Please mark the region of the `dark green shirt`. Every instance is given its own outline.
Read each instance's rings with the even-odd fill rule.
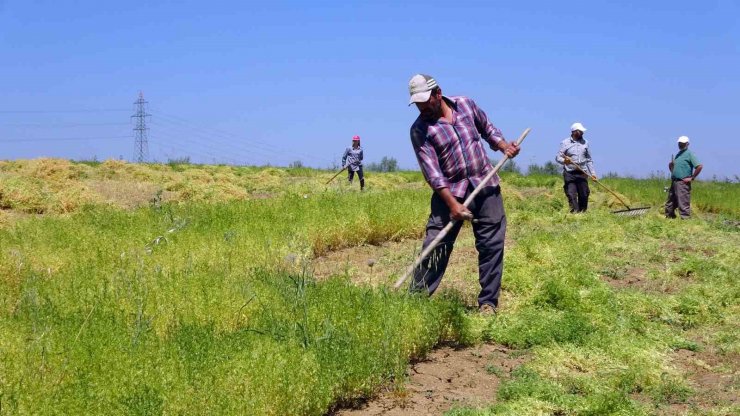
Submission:
[[[677,154],[674,160],[674,164],[671,177],[674,179],[683,179],[692,175],[694,170],[700,163],[694,154],[688,149],[684,149]]]

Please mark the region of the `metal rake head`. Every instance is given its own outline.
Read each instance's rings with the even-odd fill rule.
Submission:
[[[639,208],[632,208],[623,210],[613,211],[612,212],[613,214],[623,216],[639,216],[648,213],[651,208],[652,207],[641,207]]]

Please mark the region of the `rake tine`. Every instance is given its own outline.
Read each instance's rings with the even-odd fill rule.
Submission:
[[[645,214],[650,211],[650,207],[642,207],[640,208],[634,208],[623,210],[616,211],[612,211],[613,214],[621,216],[637,216]]]

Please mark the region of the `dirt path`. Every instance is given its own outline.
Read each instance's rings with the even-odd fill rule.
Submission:
[[[484,344],[472,348],[456,349],[449,346],[439,347],[429,354],[425,360],[411,365],[407,371],[408,380],[401,390],[384,391],[380,396],[360,405],[353,409],[341,409],[331,414],[338,416],[402,416],[440,415],[454,407],[463,406],[481,406],[493,404],[501,381],[510,377],[513,370],[526,360],[526,356],[498,345]]]
[[[710,409],[716,407],[738,405],[740,401],[737,390],[740,385],[740,375],[737,365],[740,361],[740,355],[733,353],[721,354],[710,346],[700,343],[706,347],[699,351],[678,350],[673,355],[673,360],[686,375],[692,387],[697,393],[688,401],[688,407],[694,406],[703,409]]]
[[[445,345],[432,351],[425,360],[408,366],[406,382],[400,387],[390,386],[378,396],[351,409],[338,409],[331,415],[440,415],[452,408],[466,406],[476,407],[494,404],[501,381],[509,377],[512,370],[526,361],[527,356],[499,345],[485,344],[470,348],[456,349]],[[737,389],[740,376],[737,371],[738,356],[734,353],[720,354],[697,336],[698,343],[703,347],[700,351],[677,350],[673,355],[674,364],[679,367],[694,391],[689,400],[665,405],[655,411],[661,415],[683,414],[692,409],[705,409],[738,405]],[[419,251],[420,240],[407,240],[375,246],[360,246],[333,252],[313,261],[314,274],[319,280],[338,274],[344,274],[357,285],[390,286]],[[477,254],[472,236],[463,230],[456,244],[440,291],[457,291],[467,306],[476,307],[478,293],[477,272]],[[602,274],[601,278],[617,290],[631,289],[660,294],[673,294],[691,281],[689,275],[674,279],[657,279],[650,275],[647,269],[639,266],[625,266]],[[504,290],[500,299],[505,310],[509,296]],[[639,401],[651,402],[648,398],[634,397]],[[514,242],[506,240],[509,248]]]
[[[400,389],[390,386],[378,396],[354,408],[337,410],[331,415],[440,415],[456,406],[483,406],[493,404],[501,380],[508,378],[512,370],[526,360],[526,356],[499,345],[483,344],[468,348],[455,348],[451,346],[441,346],[430,353],[425,360],[412,364],[407,371],[407,380]],[[390,286],[419,251],[420,241],[407,240],[399,242],[390,242],[377,246],[360,246],[332,252],[311,262],[316,279],[324,279],[337,274],[344,274],[357,285]],[[456,291],[461,295],[466,305],[476,307],[479,288],[478,282],[477,257],[472,232],[468,229],[461,232],[450,260],[440,291]],[[502,304],[507,298],[505,292],[502,296]],[[507,240],[506,245],[510,246],[514,242]]]

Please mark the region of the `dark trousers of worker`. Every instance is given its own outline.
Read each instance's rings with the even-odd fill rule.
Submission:
[[[359,166],[359,168],[356,172],[351,169],[353,168],[348,168],[348,180],[350,184],[352,183],[354,178],[354,174],[357,173],[360,183],[361,189],[364,189],[365,183],[364,178],[364,174],[362,166]]]
[[[691,196],[691,183],[686,183],[681,180],[673,179],[668,193],[668,197],[665,206],[665,215],[669,218],[676,218],[675,210],[678,209],[681,218],[689,218],[691,214],[690,200]]]
[[[478,298],[479,305],[489,304],[495,307],[498,306],[503,267],[506,220],[500,188],[490,186],[483,189],[474,199],[468,208],[473,214],[475,221],[472,226],[478,252],[479,280],[481,288]],[[440,243],[415,271],[411,287],[412,292],[425,290],[431,295],[436,291],[445,272],[457,236],[463,223],[458,221]],[[435,191],[431,200],[431,211],[426,228],[426,233],[422,250],[429,245],[450,220],[450,210],[440,196]],[[471,185],[466,193],[471,194],[473,189]],[[462,203],[464,199],[457,199]]]
[[[563,175],[564,181],[564,191],[569,203],[571,213],[584,212],[587,210],[590,192],[587,175],[580,173],[564,171]]]

